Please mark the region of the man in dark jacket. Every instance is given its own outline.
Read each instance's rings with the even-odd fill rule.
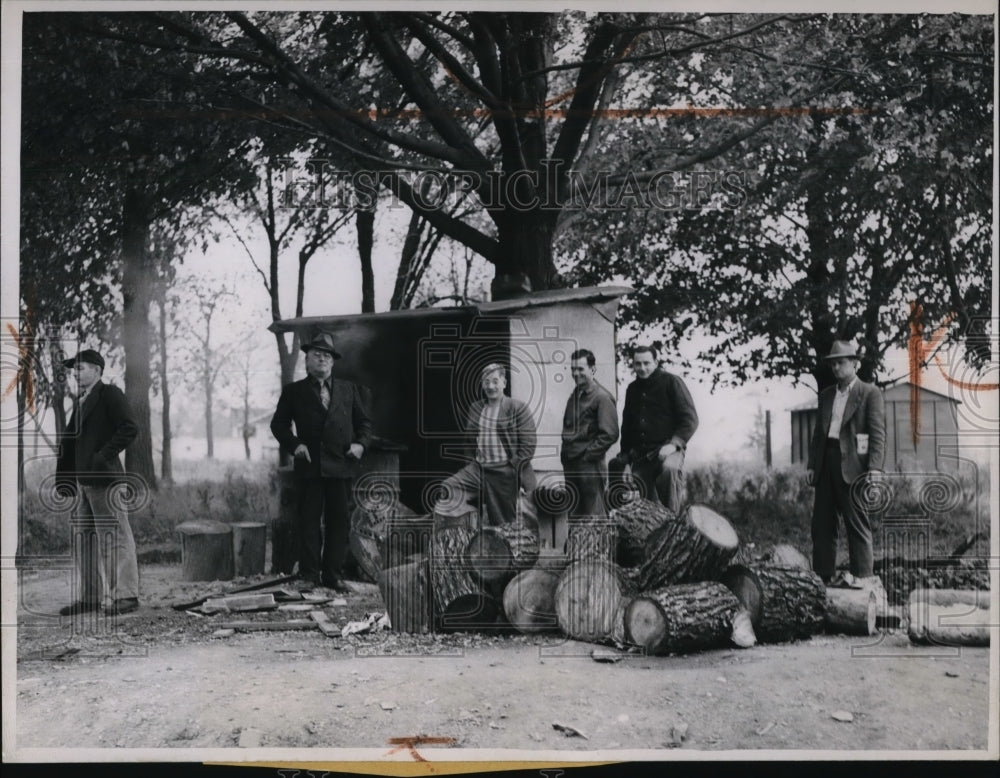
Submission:
[[[649,345],[633,348],[632,366],[637,378],[627,387],[621,429],[621,453],[609,463],[609,473],[616,479],[620,479],[626,465],[631,467],[633,477],[638,481],[646,499],[658,499],[675,514],[681,510],[684,484],[683,469],[686,445],[698,427],[698,418],[691,395],[681,378],[658,367],[656,351]]]
[[[884,398],[879,388],[856,378],[856,349],[853,344],[836,340],[826,358],[837,383],[823,390],[819,397],[819,414],[810,445],[807,468],[809,481],[816,489],[812,528],[814,571],[826,582],[830,582],[835,573],[836,551],[839,519],[843,518],[848,544],[850,572],[854,578],[870,581],[873,577],[873,546],[870,522],[867,514],[852,496],[852,485],[861,478],[872,478],[883,470],[886,440]]]
[[[619,428],[615,401],[610,392],[596,381],[596,357],[590,350],[580,349],[572,353],[570,366],[575,389],[568,399],[564,415],[562,434],[561,461],[566,482],[576,498],[569,512],[570,518],[584,518],[607,517],[603,496],[606,477],[605,454],[618,438]]]
[[[359,387],[351,382],[331,377],[335,360],[340,358],[331,335],[322,333],[302,346],[308,377],[283,387],[270,427],[282,450],[293,456],[298,500],[298,523],[296,530],[299,546],[299,577],[312,583],[343,590],[342,573],[348,550],[349,526],[348,504],[351,479],[357,474],[357,465],[372,439],[372,426],[366,401]]]
[[[68,368],[75,368],[78,392],[65,432],[60,436],[55,485],[62,493],[73,496],[76,506],[74,524],[74,564],[79,575],[79,596],[69,605],[60,610],[60,615],[76,615],[99,609],[103,597],[107,597],[107,611],[116,616],[138,609],[139,584],[136,549],[122,494],[115,494],[123,485],[125,474],[119,455],[138,435],[138,427],[124,393],[115,386],[101,382],[106,361],[97,351],[86,349],[62,363]]]
[[[465,422],[465,439],[472,461],[442,482],[443,497],[435,504],[434,512],[437,517],[462,517],[485,505],[485,514],[479,518],[483,525],[494,526],[511,523],[517,520],[517,504],[521,490],[531,493],[537,481],[531,463],[536,447],[536,428],[528,407],[522,402],[505,395],[506,381],[505,368],[497,362],[483,368],[480,377],[484,399],[472,403]]]

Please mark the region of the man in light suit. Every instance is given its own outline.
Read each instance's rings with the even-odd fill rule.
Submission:
[[[294,457],[294,471],[298,501],[296,534],[299,546],[299,577],[311,583],[345,591],[342,575],[347,555],[350,526],[348,508],[351,480],[356,476],[359,462],[372,438],[372,426],[366,400],[360,387],[349,381],[332,378],[334,361],[341,357],[330,334],[321,333],[302,346],[308,376],[283,388],[269,428],[283,450]]]
[[[883,471],[886,439],[884,401],[881,391],[873,385],[860,381],[856,375],[857,352],[853,344],[836,340],[826,358],[837,382],[820,393],[818,418],[811,442],[807,466],[809,482],[816,488],[812,525],[813,553],[813,568],[826,583],[834,577],[839,519],[843,519],[847,535],[851,575],[858,579],[871,579],[873,575],[873,551],[870,521],[862,506],[851,495],[852,484],[859,478],[874,478]]]
[[[115,386],[101,382],[106,360],[96,350],[86,349],[62,363],[66,368],[75,368],[78,392],[66,429],[60,437],[56,473],[56,488],[77,501],[74,523],[74,565],[79,575],[79,598],[60,610],[60,615],[73,616],[99,609],[103,598],[107,598],[107,613],[119,615],[138,610],[139,580],[135,543],[121,495],[114,495],[126,476],[119,455],[138,435],[138,426],[124,393]]]
[[[470,451],[474,451],[474,460],[442,482],[443,496],[434,507],[435,515],[441,517],[460,517],[485,504],[485,515],[480,517],[481,524],[496,526],[513,522],[517,519],[517,503],[521,489],[530,493],[537,483],[531,462],[536,446],[536,427],[526,404],[504,395],[506,380],[504,367],[496,362],[484,367],[480,375],[482,389],[485,399],[474,401],[465,422],[466,438]]]

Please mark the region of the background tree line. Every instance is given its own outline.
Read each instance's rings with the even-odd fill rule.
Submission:
[[[904,344],[914,324],[932,329],[950,316],[950,333],[979,365],[988,360],[989,330],[975,327],[990,314],[993,28],[988,16],[417,12],[395,13],[266,12],[88,13],[27,13],[23,18],[21,148],[21,336],[32,356],[19,393],[23,409],[28,379],[61,428],[63,399],[57,359],[63,338],[83,335],[123,350],[126,392],[140,417],[141,436],[127,453],[128,468],[155,485],[149,421],[156,363],[162,400],[169,398],[162,327],[175,270],[186,254],[215,239],[240,241],[270,298],[272,319],[302,314],[304,269],[340,229],[353,226],[362,281],[362,311],[375,311],[373,256],[375,215],[384,198],[393,197],[412,210],[399,253],[391,308],[466,296],[474,257],[494,268],[493,294],[518,294],[560,286],[625,281],[638,289],[623,304],[622,322],[655,331],[668,350],[697,337],[718,381],[737,383],[768,376],[829,382],[815,361],[837,337],[858,337],[866,348],[863,376],[874,376],[887,347]],[[338,170],[369,172],[381,194],[342,209],[280,209],[280,160],[328,159]],[[738,171],[745,182],[738,208],[713,196],[672,209],[643,207],[641,189],[661,173],[684,177]],[[430,192],[414,191],[412,172],[437,171],[451,185],[446,208],[428,206]],[[281,310],[279,270],[287,261],[298,268],[295,311]],[[574,199],[574,175],[599,182],[616,207]],[[274,336],[282,378],[291,379],[299,346],[290,336]],[[442,247],[464,251],[466,268],[448,268]],[[254,255],[248,226],[266,236],[267,255]],[[451,291],[437,288],[451,274]]]

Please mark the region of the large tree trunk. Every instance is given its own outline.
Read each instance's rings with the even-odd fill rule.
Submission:
[[[569,637],[590,642],[605,643],[613,642],[624,643],[625,636],[623,619],[625,608],[634,591],[627,575],[615,564],[606,560],[588,558],[569,565],[562,574],[556,589],[555,608],[559,627]]]
[[[712,581],[703,582],[672,585],[644,593],[634,599],[625,612],[626,632],[629,640],[654,655],[722,647],[731,642],[743,648],[753,644],[753,635],[740,615],[742,610],[739,600],[722,584]]]
[[[362,313],[375,313],[374,273],[372,262],[372,254],[374,239],[374,224],[375,214],[374,209],[357,208],[356,213],[356,224],[362,283]]]
[[[560,576],[556,571],[539,568],[532,568],[521,572],[508,583],[503,593],[503,610],[508,621],[514,628],[523,633],[533,633],[556,629],[558,625],[555,607],[555,596]]]
[[[149,218],[145,204],[140,194],[129,188],[125,196],[122,218],[123,254],[122,288],[123,298],[123,315],[122,338],[125,354],[125,392],[138,426],[138,436],[126,450],[126,469],[141,478],[148,488],[156,490],[157,480],[153,464],[149,399],[151,383],[150,364],[151,353],[149,331],[150,298],[155,281],[155,275],[146,250],[149,227]]]
[[[826,587],[814,571],[775,567],[734,565],[725,572],[722,581],[738,597],[750,614],[751,621],[758,637],[763,642],[781,642],[808,637],[823,630],[826,607]]]
[[[463,557],[472,534],[468,526],[435,526],[431,544],[430,577],[435,628],[445,631],[456,630],[487,629],[495,627],[499,606],[495,599],[475,582],[466,567]]]
[[[637,498],[610,512],[611,520],[617,529],[616,561],[621,565],[632,566],[641,564],[644,558],[645,543],[649,535],[669,521],[677,520],[676,516],[658,501]]]
[[[718,579],[738,550],[739,538],[729,522],[706,506],[691,505],[677,521],[668,521],[649,534],[646,540],[642,568],[641,589],[648,590],[671,584]]]

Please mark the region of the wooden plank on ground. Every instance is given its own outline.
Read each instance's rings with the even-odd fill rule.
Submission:
[[[237,621],[218,624],[218,629],[232,629],[245,632],[254,631],[277,631],[310,630],[316,628],[316,623],[310,619],[294,619],[285,621]]]
[[[319,610],[312,610],[309,615],[311,619],[318,627],[322,633],[328,637],[339,637],[341,633],[339,629],[332,623],[323,611]]]

